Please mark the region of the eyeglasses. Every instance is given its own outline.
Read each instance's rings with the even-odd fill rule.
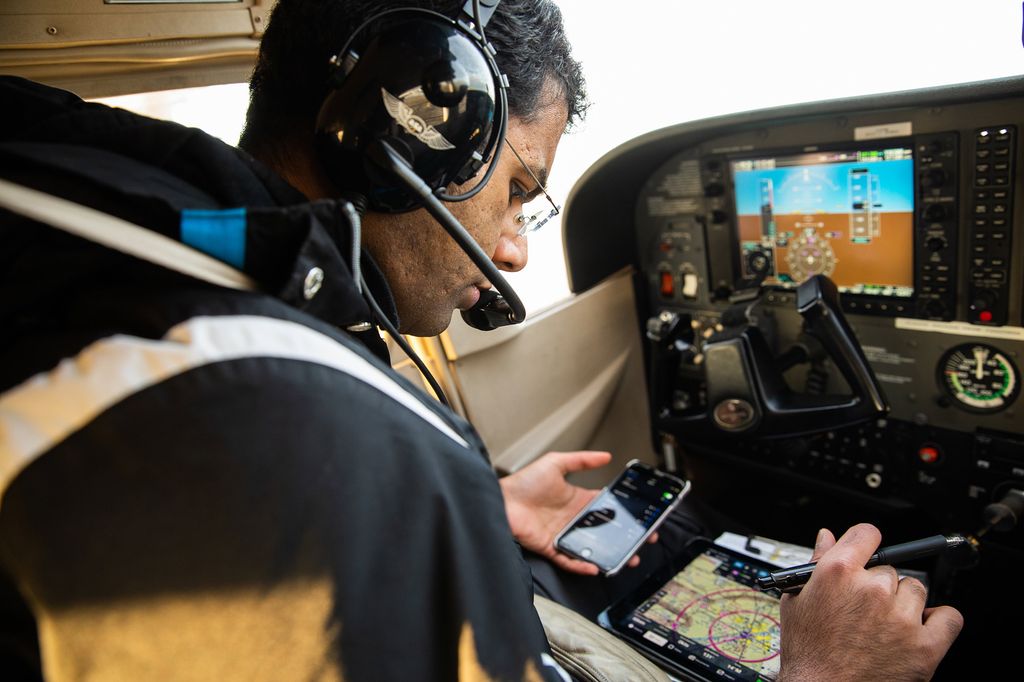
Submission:
[[[539,229],[561,212],[560,208],[554,201],[547,191],[543,184],[507,139],[505,141],[511,151],[537,185],[544,197],[538,196],[524,204],[522,211],[514,218],[520,226],[516,235],[524,236]],[[545,203],[550,204],[550,209]]]

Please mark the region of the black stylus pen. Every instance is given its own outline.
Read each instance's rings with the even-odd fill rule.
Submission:
[[[904,562],[914,559],[935,555],[968,542],[964,536],[957,534],[947,536],[937,535],[880,549],[871,556],[865,565],[865,568],[881,565],[886,565]],[[793,591],[803,586],[810,578],[816,566],[816,561],[773,572],[756,580],[761,590],[777,589],[783,592]]]

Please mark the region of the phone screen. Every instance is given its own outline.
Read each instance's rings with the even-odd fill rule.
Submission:
[[[657,472],[646,465],[635,463],[629,466],[617,480],[597,497],[587,507],[560,536],[557,543],[558,548],[570,554],[595,564],[605,572],[614,572],[630,557],[665,514],[677,503],[687,486],[678,478]]]

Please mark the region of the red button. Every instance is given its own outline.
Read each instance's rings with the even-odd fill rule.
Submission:
[[[923,463],[930,464],[937,462],[940,456],[940,452],[937,448],[930,446],[923,446],[919,449],[918,454],[919,458]]]
[[[660,291],[662,296],[667,297],[672,297],[674,293],[674,283],[672,273],[667,271],[661,271],[661,280]]]
[[[993,320],[993,315],[991,311],[988,310],[984,310],[979,313],[979,320],[983,322],[989,322]]]

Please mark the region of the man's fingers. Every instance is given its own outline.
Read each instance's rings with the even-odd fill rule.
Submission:
[[[811,561],[816,561],[820,559],[823,554],[833,547],[836,543],[835,537],[827,528],[820,529],[816,538],[814,549],[812,556]]]
[[[553,452],[549,454],[557,457],[559,466],[563,473],[567,473],[596,468],[606,465],[611,461],[612,457],[611,452],[597,451],[574,451],[572,452]]]
[[[571,511],[574,514],[595,499],[599,495],[601,491],[596,489],[589,489],[579,488],[576,493],[576,501],[575,510]]]
[[[863,567],[871,556],[879,547],[881,540],[881,532],[873,525],[861,523],[854,526],[843,534],[829,551],[826,560],[850,566]]]
[[[567,571],[580,574],[593,576],[598,574],[599,570],[597,566],[591,563],[579,560],[573,559],[563,554],[558,553],[549,558],[559,567]]]
[[[880,565],[867,570],[871,581],[876,583],[883,587],[886,592],[890,595],[896,595],[900,580],[896,569],[888,565]]]
[[[659,539],[659,535],[657,531],[653,532],[646,541],[650,544],[654,544],[657,543]]]
[[[640,554],[638,553],[632,556],[627,563],[628,568],[635,568],[640,565],[641,561]]]
[[[946,651],[960,633],[964,623],[962,615],[955,608],[947,606],[940,606],[932,608],[925,609],[923,613],[923,624],[926,630],[933,638],[937,645],[942,646],[940,654]]]
[[[917,579],[910,577],[900,578],[896,592],[895,603],[896,609],[902,612],[909,618],[919,618],[923,612],[927,597],[927,588]]]

